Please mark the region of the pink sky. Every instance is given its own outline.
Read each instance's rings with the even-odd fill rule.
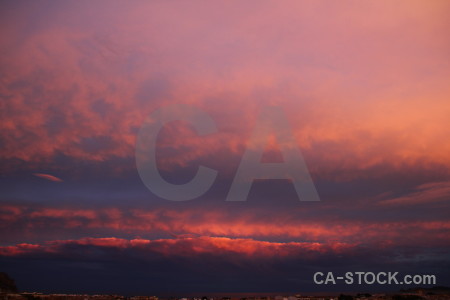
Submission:
[[[336,266],[352,257],[387,257],[386,265],[429,257],[435,263],[448,248],[450,183],[450,1],[216,1],[121,1],[7,2],[0,4],[0,176],[0,235],[0,258],[16,258],[26,266],[28,258],[45,257],[50,260],[72,255],[73,249],[81,249],[80,261],[101,260],[92,249],[97,248],[115,253],[124,261],[140,258],[158,257],[168,265],[183,257],[214,257],[213,261],[234,262],[236,253],[273,265],[274,275],[303,255],[302,266],[328,259]],[[252,195],[267,202],[249,201],[249,207],[227,206],[224,200],[261,108],[275,105],[283,108],[323,201],[310,206],[296,203],[285,186],[262,185],[267,190]],[[200,136],[183,122],[167,125],[158,138],[158,162],[161,170],[178,180],[185,180],[198,163],[219,170],[218,182],[204,198],[187,206],[165,203],[143,187],[137,175],[135,161],[136,136],[145,118],[157,108],[176,103],[191,104],[208,113],[217,124],[218,132],[207,136]],[[275,141],[267,146],[269,160],[277,157],[277,146]],[[11,270],[17,269],[12,260],[5,260]],[[150,261],[157,270],[160,261]],[[18,275],[27,284],[27,274]],[[256,261],[239,261],[239,266]]]

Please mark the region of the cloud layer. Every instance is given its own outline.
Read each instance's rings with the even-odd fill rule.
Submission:
[[[448,282],[450,149],[450,84],[449,1],[345,2],[306,1],[188,2],[98,2],[4,1],[0,4],[0,197],[0,262],[25,290],[44,290],[135,293],[187,291],[298,291],[297,287],[317,291],[310,278],[314,271],[343,270],[403,270],[409,273],[426,272],[440,275],[440,284]],[[283,109],[322,200],[317,203],[299,203],[290,182],[255,182],[246,203],[231,203],[224,201],[245,150],[254,150],[248,143],[260,111],[275,104]],[[220,172],[212,188],[201,198],[183,204],[164,201],[145,189],[136,172],[135,155],[136,137],[146,117],[162,106],[181,103],[196,106],[212,117],[219,131],[202,137],[186,122],[176,121],[166,125],[157,136],[157,163],[163,177],[173,183],[188,183],[201,164]],[[264,162],[282,161],[276,139],[272,137],[265,149]]]

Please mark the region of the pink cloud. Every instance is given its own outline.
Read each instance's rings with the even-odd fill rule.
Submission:
[[[39,173],[34,173],[33,175],[37,177],[43,178],[50,181],[57,182],[62,182],[63,180],[55,176],[49,174]]]
[[[255,218],[254,214],[243,213],[235,214],[226,211],[210,209],[200,210],[196,209],[181,211],[167,209],[139,210],[120,210],[116,208],[93,209],[53,208],[25,208],[15,209],[16,213],[12,215],[8,212],[13,211],[10,206],[0,207],[0,219],[4,228],[20,228],[29,237],[36,235],[45,237],[47,232],[52,231],[55,226],[64,230],[63,236],[71,235],[72,230],[81,231],[87,234],[94,232],[102,232],[103,234],[135,236],[168,236],[180,239],[203,237],[250,238],[261,240],[278,240],[305,241],[329,244],[334,243],[362,243],[374,245],[386,244],[405,245],[414,244],[417,239],[427,241],[428,245],[448,245],[447,235],[450,229],[450,221],[420,221],[346,220],[333,219],[329,220],[320,219],[320,221],[301,218],[292,219],[292,215],[286,212],[275,214],[269,218]]]
[[[111,237],[109,238],[85,238],[77,240],[63,240],[49,241],[42,244],[20,244],[13,246],[4,246],[0,247],[0,255],[5,256],[15,256],[39,253],[64,253],[64,247],[76,245],[83,246],[92,246],[104,248],[130,249],[134,248],[159,253],[170,256],[192,256],[200,254],[212,254],[216,255],[231,254],[238,254],[253,257],[295,256],[299,254],[310,255],[329,253],[337,253],[350,251],[355,245],[341,243],[321,244],[322,243],[290,242],[285,243],[260,241],[249,239],[236,239],[221,237],[205,237],[178,239],[159,239],[155,240],[139,239],[134,239],[130,240]]]
[[[414,191],[404,196],[398,197],[393,198],[380,201],[379,204],[385,206],[399,206],[403,205],[424,204],[430,204],[438,202],[445,202],[449,201],[450,197],[450,182],[437,182],[431,183],[422,184],[416,187]]]
[[[5,159],[20,159],[32,166],[49,163],[59,152],[75,160],[102,162],[115,158],[132,158],[134,154],[135,133],[147,115],[159,106],[176,102],[195,104],[211,114],[218,124],[219,133],[202,139],[186,130],[169,132],[162,145],[178,150],[177,155],[161,157],[161,167],[169,168],[188,165],[193,159],[215,157],[220,150],[233,159],[241,155],[261,104],[283,105],[291,122],[300,147],[309,155],[312,170],[325,176],[336,170],[366,170],[381,163],[397,168],[440,165],[448,166],[450,149],[448,118],[448,45],[445,33],[448,26],[448,17],[441,12],[448,10],[448,2],[435,1],[431,3],[415,2],[406,6],[399,3],[371,3],[333,7],[319,3],[293,2],[291,6],[267,2],[256,5],[239,4],[240,10],[223,3],[217,7],[181,5],[182,14],[176,13],[169,4],[141,3],[114,6],[92,5],[89,11],[97,11],[95,20],[86,12],[77,11],[67,4],[47,17],[47,25],[28,32],[16,21],[8,19],[7,33],[2,38],[6,53],[0,61],[0,65],[6,73],[0,91],[7,99],[2,108],[6,113],[0,126],[3,144],[0,154]],[[27,14],[26,7],[15,14]]]

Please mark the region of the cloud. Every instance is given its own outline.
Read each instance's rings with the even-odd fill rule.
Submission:
[[[297,210],[274,212],[270,215],[259,213],[254,210],[242,210],[238,213],[219,209],[203,208],[179,210],[165,208],[145,209],[123,209],[108,207],[97,208],[51,207],[42,207],[2,205],[0,209],[1,230],[5,239],[12,233],[16,237],[25,235],[38,241],[50,237],[63,238],[97,234],[133,237],[137,236],[153,238],[160,237],[174,237],[178,239],[205,237],[221,237],[235,239],[253,239],[263,241],[293,241],[328,244],[339,243],[352,244],[359,243],[378,247],[382,245],[392,245],[397,246],[414,245],[416,240],[426,241],[428,246],[433,245],[437,247],[448,245],[445,236],[449,233],[450,223],[446,220],[410,220],[402,218],[395,220],[371,219],[351,220],[334,215],[332,217],[326,214],[307,219],[307,213],[303,214]]]
[[[448,166],[449,158],[447,115],[449,107],[446,63],[448,46],[444,34],[449,22],[442,12],[448,4],[439,1],[429,4],[416,2],[406,8],[398,4],[366,4],[356,7],[324,7],[320,4],[293,3],[292,9],[267,2],[234,10],[224,3],[219,10],[208,7],[183,6],[183,15],[174,14],[170,4],[92,5],[89,11],[95,11],[95,17],[84,10],[80,13],[70,4],[51,6],[49,11],[35,10],[36,15],[45,14],[45,18],[21,18],[32,24],[24,29],[18,16],[30,14],[27,7],[17,7],[16,20],[9,17],[4,46],[5,55],[0,64],[6,75],[0,87],[5,113],[1,127],[1,156],[5,163],[5,172],[17,171],[17,160],[27,161],[21,168],[49,165],[68,170],[71,166],[54,163],[62,155],[76,161],[107,162],[126,157],[131,162],[122,168],[132,169],[136,133],[146,116],[158,107],[172,103],[194,104],[211,114],[218,124],[219,133],[202,139],[188,130],[167,131],[161,141],[161,152],[172,148],[172,155],[160,155],[160,167],[172,170],[202,159],[228,170],[241,157],[261,105],[281,105],[286,111],[298,141],[314,173],[328,178],[337,170],[348,173],[339,178],[350,178],[353,171],[365,171],[380,165],[387,165],[397,169],[436,165]]]
[[[233,286],[233,292],[249,291],[262,292],[277,292],[281,290],[300,290],[318,291],[312,280],[313,275],[316,271],[341,273],[364,270],[394,270],[406,274],[412,273],[411,264],[417,264],[418,259],[422,260],[425,267],[420,269],[425,273],[433,271],[441,278],[447,278],[441,273],[436,273],[436,266],[448,265],[448,258],[433,259],[444,253],[441,248],[430,249],[388,246],[382,247],[368,247],[361,244],[302,242],[272,242],[238,238],[208,237],[168,239],[126,239],[114,237],[100,238],[87,237],[74,240],[52,240],[34,244],[21,244],[0,247],[0,262],[7,267],[13,266],[20,271],[23,267],[31,274],[36,271],[44,272],[46,281],[23,273],[22,280],[32,286],[28,281],[39,282],[39,291],[47,288],[83,291],[92,286],[87,283],[74,287],[67,284],[67,278],[77,278],[81,274],[86,281],[94,284],[94,290],[101,290],[118,292],[115,287],[120,287],[121,293],[136,293],[136,289],[143,290],[147,293],[160,293],[164,291],[174,293],[221,291],[230,291],[228,287]],[[227,289],[221,289],[220,283],[226,282]],[[342,285],[332,286],[341,289]],[[427,259],[430,254],[434,255]]]
[[[420,186],[415,187],[413,191],[403,196],[386,199],[379,202],[380,205],[389,206],[404,206],[422,204],[432,204],[438,202],[448,202],[450,198],[450,182],[435,182],[418,185]]]
[[[34,173],[33,175],[37,177],[43,178],[50,181],[57,182],[62,182],[63,180],[59,178],[49,174],[39,173]]]
[[[395,265],[397,258],[412,261],[424,253],[438,259],[442,248],[448,249],[449,222],[446,213],[450,174],[449,78],[448,1],[373,2],[334,4],[322,2],[290,2],[287,6],[272,2],[213,3],[136,2],[129,4],[101,1],[95,3],[75,2],[40,4],[0,3],[0,72],[0,91],[2,118],[0,125],[1,202],[0,213],[3,259],[13,270],[42,270],[63,286],[92,274],[93,281],[115,276],[152,275],[142,284],[170,291],[169,283],[182,287],[219,286],[238,286],[236,277],[255,288],[268,286],[274,279],[284,290],[311,279],[305,272],[347,263],[361,268]],[[243,155],[262,106],[280,105],[284,110],[323,201],[311,205],[297,202],[293,205],[278,185],[255,189],[249,206],[232,203],[220,204]],[[175,122],[165,127],[158,136],[157,157],[162,176],[175,182],[188,181],[200,164],[220,171],[217,182],[203,198],[189,205],[168,203],[151,195],[139,181],[134,159],[136,137],[145,118],[157,108],[175,103],[193,104],[208,113],[217,124],[218,133],[200,137],[187,123]],[[64,178],[65,184],[46,188],[27,177],[36,170],[47,170],[34,175],[55,182]],[[275,157],[276,143],[268,143],[269,160]],[[33,276],[25,286],[33,287],[42,276]],[[213,267],[227,275],[214,277]],[[252,282],[252,272],[264,277]],[[116,276],[107,286],[119,286]],[[179,269],[182,274],[171,280]],[[296,276],[304,266],[307,271]]]
[[[211,254],[218,256],[225,254],[239,254],[251,258],[278,256],[293,256],[302,253],[314,255],[314,253],[339,252],[348,250],[352,245],[341,243],[324,244],[316,243],[307,243],[291,242],[283,243],[260,241],[249,239],[236,239],[221,237],[201,237],[191,238],[151,240],[145,239],[135,239],[129,240],[111,237],[109,238],[85,238],[78,240],[65,240],[49,241],[43,244],[29,244],[25,243],[12,246],[6,246],[0,247],[0,254],[4,256],[14,256],[44,254],[62,254],[67,255],[67,251],[73,246],[78,246],[81,248],[96,247],[105,249],[109,248],[120,249],[135,249],[141,252],[154,253],[171,256],[185,256]]]

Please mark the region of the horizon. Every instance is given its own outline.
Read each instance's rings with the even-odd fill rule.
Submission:
[[[212,299],[222,299],[227,298],[236,299],[270,297],[268,298],[287,297],[336,297],[340,295],[349,295],[354,296],[367,294],[372,295],[387,295],[418,294],[413,291],[424,290],[429,292],[439,290],[446,290],[448,291],[447,295],[450,295],[450,287],[435,285],[437,286],[428,287],[418,286],[405,289],[400,289],[396,291],[371,291],[371,292],[362,290],[356,291],[332,292],[323,292],[317,291],[308,293],[294,292],[272,292],[268,293],[248,292],[235,293],[237,292],[209,293],[196,292],[190,293],[184,293],[180,292],[172,294],[153,294],[141,295],[131,294],[127,295],[115,294],[100,294],[92,293],[88,294],[78,293],[47,293],[24,291],[18,293],[23,294],[29,293],[31,294],[56,295],[86,295],[93,296],[97,295],[102,296],[119,296],[127,298],[140,297],[156,297],[159,299],[180,299],[184,298],[193,299],[201,299],[205,298]],[[442,293],[438,293],[437,295],[442,295]]]

